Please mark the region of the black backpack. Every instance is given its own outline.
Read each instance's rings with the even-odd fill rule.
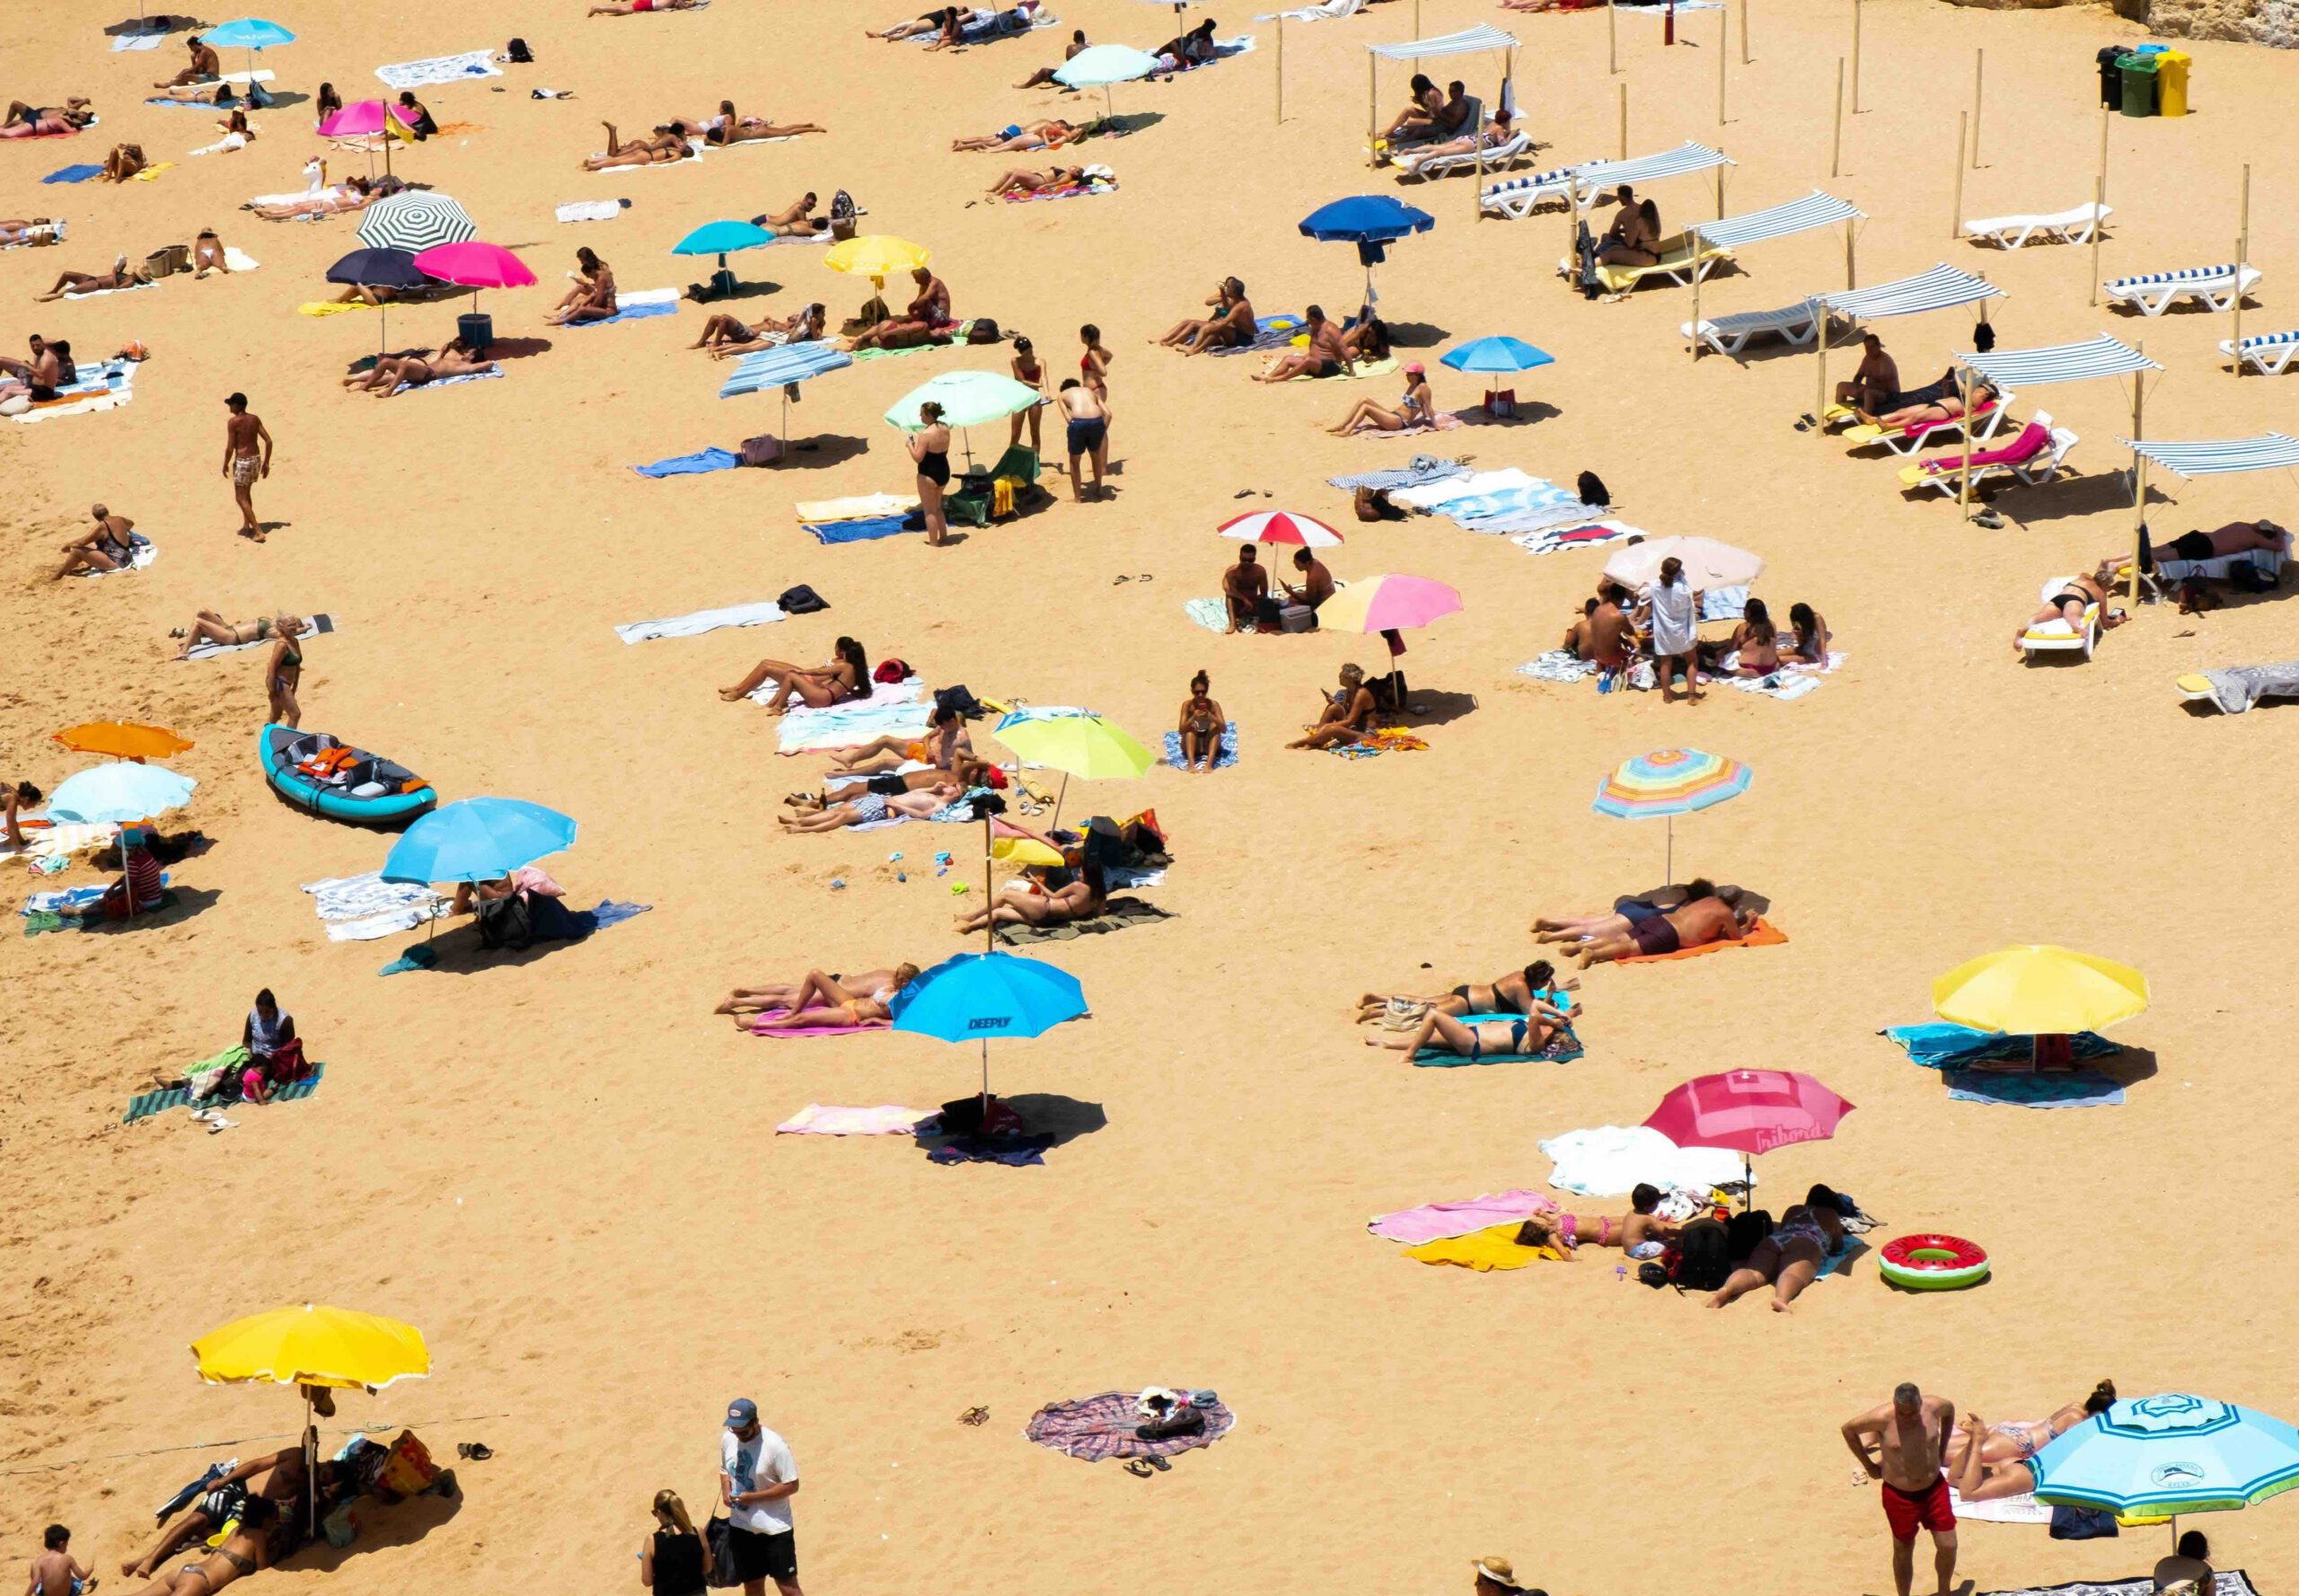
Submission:
[[[516,950],[527,948],[533,939],[533,926],[528,898],[524,893],[515,893],[508,896],[480,903],[476,919],[483,948],[506,948]]]
[[[1610,497],[1605,483],[1592,472],[1584,470],[1579,473],[1576,483],[1580,502],[1585,506],[1610,507]]]
[[[988,712],[965,685],[958,684],[936,691],[934,697],[934,713],[936,718],[953,711],[966,720],[975,719]]]
[[[1693,1220],[1684,1226],[1678,1238],[1678,1257],[1674,1283],[1681,1289],[1712,1292],[1722,1288],[1731,1274],[1726,1226],[1712,1219]]]
[[[505,52],[509,61],[515,64],[530,64],[533,60],[529,45],[523,38],[513,38],[508,42]]]
[[[1727,1257],[1736,1263],[1746,1260],[1769,1235],[1774,1228],[1773,1216],[1766,1209],[1733,1214],[1728,1221]]]
[[[829,608],[826,601],[823,599],[808,586],[801,584],[784,591],[775,602],[788,614],[805,614],[816,613]]]

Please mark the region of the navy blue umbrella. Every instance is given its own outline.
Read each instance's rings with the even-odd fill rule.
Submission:
[[[411,251],[391,248],[362,248],[344,256],[328,269],[325,277],[329,282],[367,287],[404,291],[431,287],[435,280],[414,265]],[[387,348],[388,305],[378,304],[383,314],[381,348]]]
[[[1302,234],[1322,242],[1350,242],[1357,245],[1360,260],[1367,269],[1366,303],[1374,303],[1371,268],[1385,259],[1387,243],[1433,228],[1434,217],[1389,195],[1361,195],[1333,201],[1313,212],[1298,225]]]

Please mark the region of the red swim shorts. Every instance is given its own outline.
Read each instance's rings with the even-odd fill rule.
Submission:
[[[1894,1540],[1912,1542],[1920,1528],[1936,1533],[1952,1532],[1956,1527],[1948,1483],[1943,1477],[1936,1477],[1926,1490],[1910,1493],[1886,1482],[1882,1485],[1882,1504]]]

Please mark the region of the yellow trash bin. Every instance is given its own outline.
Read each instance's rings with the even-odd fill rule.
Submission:
[[[2159,93],[2158,115],[2164,117],[2180,117],[2187,114],[2189,79],[2191,57],[2182,51],[2167,50],[2157,56]]]

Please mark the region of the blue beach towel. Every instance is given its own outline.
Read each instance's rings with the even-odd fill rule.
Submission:
[[[1214,763],[1216,769],[1229,768],[1238,763],[1238,728],[1233,719],[1226,724],[1222,734],[1220,746]],[[1184,760],[1179,730],[1170,729],[1164,734],[1165,740],[1164,764],[1179,769]]]
[[[1418,1067],[1463,1067],[1476,1064],[1526,1061],[1572,1062],[1583,1056],[1585,1050],[1569,1023],[1538,1052],[1530,1054],[1485,1051],[1474,1060],[1443,1048],[1427,1047],[1414,1054],[1412,1062]],[[1469,1013],[1456,1017],[1466,1026],[1510,1021],[1522,1018],[1512,1014]]]
[[[631,320],[674,314],[677,309],[676,303],[646,303],[635,304],[626,304],[612,316],[584,321],[574,321],[562,324],[569,330],[577,330],[614,324]]]
[[[802,524],[823,544],[835,544],[884,538],[910,531],[923,531],[923,520],[920,517],[913,525],[911,515],[903,514],[824,524]]]
[[[1948,1022],[1926,1022],[1918,1024],[1884,1027],[1879,1034],[1904,1048],[1912,1063],[1945,1071],[1961,1070],[1978,1063],[2021,1063],[2032,1056],[2032,1036],[1991,1033]],[[2094,1032],[2083,1032],[2071,1038],[2073,1056],[2077,1059],[2101,1057],[2119,1051],[2118,1045]]]
[[[84,163],[66,166],[40,180],[45,184],[63,184],[82,182],[100,175],[104,171],[101,163]]]
[[[1951,1100],[2050,1109],[2122,1105],[2126,1098],[2123,1088],[2109,1078],[2092,1071],[2028,1074],[1951,1069],[1942,1073]]]
[[[582,937],[612,927],[651,910],[652,906],[637,903],[603,900],[595,909],[574,912],[571,917],[578,928],[576,935]]]
[[[724,449],[710,446],[693,454],[665,459],[649,464],[635,465],[631,469],[641,476],[658,479],[674,476],[700,474],[740,467],[739,455]]]

